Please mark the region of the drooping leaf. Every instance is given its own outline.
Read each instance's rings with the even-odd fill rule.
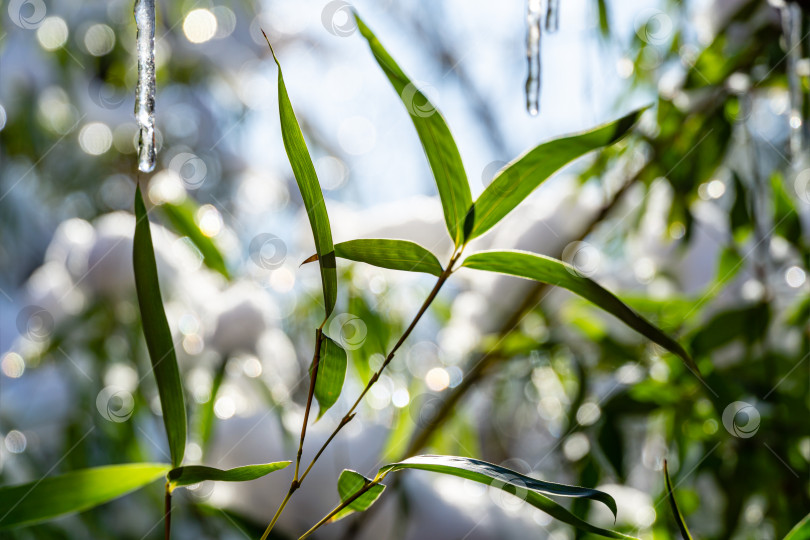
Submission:
[[[320,347],[320,352],[314,396],[318,401],[319,407],[318,420],[336,402],[341,393],[347,368],[347,355],[345,350],[333,340],[324,334]]]
[[[360,18],[355,14],[356,21],[361,34],[368,42],[375,59],[384,72],[408,111],[423,147],[435,179],[442,204],[446,224],[450,235],[456,246],[462,244],[465,217],[472,204],[472,198],[467,178],[458,149],[444,118],[424,93],[417,88],[385,49],[379,40]]]
[[[200,251],[203,257],[203,263],[211,269],[223,275],[227,279],[231,279],[222,254],[212,239],[204,234],[195,221],[194,216],[197,207],[188,197],[180,203],[165,202],[158,207],[166,217],[175,231],[180,235],[188,237]]]
[[[322,192],[308,149],[290,101],[284,81],[280,64],[271,47],[271,51],[278,68],[278,88],[279,110],[283,143],[304,203],[312,230],[320,265],[326,317],[330,315],[335,306],[337,293],[337,277],[333,244],[330,224]]]
[[[144,334],[158,388],[164,424],[166,429],[173,466],[178,466],[182,463],[186,441],[186,413],[182,386],[171,334],[163,306],[149,221],[139,186],[135,195],[135,212],[136,222],[133,247],[133,262],[136,288]]]
[[[614,143],[628,133],[645,109],[639,109],[617,120],[607,123],[585,132],[556,139],[542,144],[527,152],[503,168],[477,199],[470,210],[466,225],[468,231],[465,240],[469,240],[485,233],[515,208],[543,182],[559,169],[573,160],[591,151]]]
[[[217,481],[240,482],[255,480],[275,471],[283,469],[290,465],[291,461],[282,461],[263,464],[249,465],[224,470],[206,466],[195,465],[179,467],[171,470],[168,474],[168,479],[172,488],[191,485],[205,481]]]
[[[418,244],[406,240],[386,239],[359,239],[339,243],[334,245],[336,257],[369,264],[384,268],[414,272],[422,272],[438,276],[444,271],[436,256]],[[317,254],[306,259],[304,263],[312,262],[319,259]]]
[[[681,533],[683,540],[693,540],[681,513],[677,505],[668,471],[666,459],[664,462],[664,471],[667,491],[667,495],[673,515]]]
[[[699,376],[699,371],[693,360],[680,344],[643,318],[611,293],[592,280],[579,274],[576,268],[566,263],[546,256],[520,251],[488,251],[474,254],[466,258],[462,266],[482,270],[506,274],[546,283],[564,288],[586,299],[619,319],[631,328],[680,357],[693,372]]]
[[[409,458],[403,461],[387,465],[380,469],[375,480],[379,481],[391,472],[406,469],[418,469],[456,476],[497,488],[522,498],[528,503],[561,521],[584,531],[610,538],[624,539],[633,538],[624,534],[594,526],[577,517],[565,508],[552,500],[547,496],[555,496],[583,498],[599,501],[606,505],[615,516],[617,511],[614,499],[606,493],[593,489],[541,481],[521,474],[503,467],[475,459],[450,456],[423,455]]]
[[[784,539],[785,540],[810,540],[810,514],[809,514],[804,518],[792,528]]]
[[[170,468],[169,464],[138,463],[134,464],[107,466],[75,471],[56,476],[48,477],[26,484],[0,487],[0,529],[31,524],[55,518],[67,514],[84,511],[117,498],[146,485],[163,476]]]
[[[378,499],[385,489],[385,486],[381,484],[376,484],[369,489],[332,517],[330,521],[337,521],[355,512],[361,512],[366,510]],[[338,481],[338,492],[342,503],[346,501],[360,490],[366,485],[373,481],[352,470],[344,469],[341,474]]]

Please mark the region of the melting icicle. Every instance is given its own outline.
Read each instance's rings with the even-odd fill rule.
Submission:
[[[135,105],[135,116],[140,131],[138,167],[141,172],[150,172],[154,169],[156,160],[154,107],[155,103],[155,47],[154,43],[155,25],[155,0],[136,0],[134,10],[137,32],[138,70],[138,78]]]
[[[801,42],[802,36],[801,22],[802,18],[801,8],[797,3],[789,2],[781,6],[782,25],[787,49],[787,73],[790,111],[789,116],[790,136],[789,140],[791,156],[791,160],[794,166],[798,165],[804,145],[804,130],[802,113],[803,105],[803,95],[799,71],[799,63],[802,52]]]
[[[535,116],[539,113],[539,106],[541,83],[541,56],[540,52],[541,38],[541,0],[528,0],[526,20],[527,24],[527,33],[526,54],[528,66],[528,72],[525,89],[526,93],[526,107],[530,115]]]
[[[559,0],[547,0],[547,5],[545,27],[546,31],[550,33],[558,32],[559,24]]]

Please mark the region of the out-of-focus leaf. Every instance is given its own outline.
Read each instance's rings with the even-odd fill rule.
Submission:
[[[228,359],[223,357],[216,369],[212,383],[209,400],[202,405],[199,414],[199,421],[200,439],[201,445],[204,451],[206,450],[210,441],[214,426],[216,416],[214,410],[219,390],[225,378]]]
[[[770,311],[766,303],[757,303],[751,305],[720,312],[700,327],[691,338],[691,349],[696,356],[706,354],[728,344],[738,338],[747,343],[751,343],[761,338],[767,330]]]
[[[271,46],[271,51],[278,68],[278,95],[282,137],[285,149],[302,197],[310,223],[319,260],[325,306],[326,318],[332,313],[336,302],[337,292],[337,277],[334,250],[330,224],[322,192],[308,149],[290,101],[284,81],[280,64]]]
[[[247,465],[225,470],[204,466],[196,465],[179,467],[171,470],[168,474],[168,478],[171,488],[193,485],[205,481],[217,481],[240,482],[255,480],[275,471],[283,469],[290,465],[291,461],[282,461],[263,464]]]
[[[188,237],[199,250],[203,256],[203,263],[211,269],[218,272],[230,281],[230,275],[227,269],[223,255],[217,247],[213,240],[202,232],[194,219],[195,205],[187,198],[181,203],[177,204],[166,202],[158,207],[166,217],[174,229],[179,235]]]
[[[795,246],[799,246],[801,242],[802,231],[800,218],[794,203],[791,199],[790,195],[786,192],[782,175],[778,173],[771,175],[771,184],[773,196],[774,212],[774,227],[775,231],[789,242]]]
[[[586,299],[619,319],[631,328],[680,357],[698,376],[699,372],[693,360],[680,344],[631,309],[614,295],[590,279],[579,274],[575,268],[561,261],[533,253],[514,251],[491,251],[473,254],[464,261],[463,266],[476,269],[506,274],[546,283],[564,288]]]
[[[364,493],[358,497],[347,506],[334,515],[331,519],[332,522],[337,521],[355,512],[361,512],[366,510],[378,499],[385,489],[385,486],[381,484],[375,484]],[[373,481],[352,470],[344,469],[341,474],[338,481],[338,491],[341,501],[344,502],[354,495],[366,485]]]
[[[358,239],[335,244],[335,257],[365,263],[384,268],[414,272],[423,272],[439,277],[444,270],[435,255],[416,243],[404,240],[388,239]],[[318,260],[318,255],[316,254],[304,260],[303,264]]]
[[[665,459],[664,464],[664,469],[667,491],[667,495],[673,515],[681,533],[683,540],[692,540],[690,533],[678,507],[674,494],[670,478],[668,472],[667,463]]]
[[[457,246],[463,242],[464,220],[472,204],[472,198],[468,182],[459,151],[444,118],[431,102],[411,81],[381,44],[379,40],[360,18],[355,14],[356,19],[360,32],[367,41],[375,58],[399,96],[409,113],[431,167],[438,189],[449,234]]]
[[[785,540],[810,540],[810,514],[809,514],[804,518],[792,528],[784,539]]]
[[[136,288],[145,338],[158,388],[164,424],[166,429],[173,466],[178,466],[182,463],[186,441],[186,415],[184,397],[172,338],[162,302],[150,226],[140,187],[137,187],[135,198],[135,212],[136,222],[133,249],[133,260]]]
[[[324,334],[321,341],[317,375],[314,396],[318,401],[319,407],[318,420],[337,401],[342,390],[347,367],[347,358],[346,351],[329,337]]]
[[[503,467],[475,459],[449,456],[423,455],[409,458],[403,461],[383,466],[378,473],[376,480],[379,481],[391,472],[406,469],[418,469],[460,477],[497,488],[520,497],[533,506],[545,512],[556,519],[582,530],[606,537],[623,539],[632,538],[624,534],[594,526],[577,517],[562,506],[550,499],[545,495],[581,498],[595,500],[603,503],[616,515],[616,503],[610,495],[593,489],[541,481],[521,474]]]
[[[589,152],[617,141],[629,132],[645,109],[639,109],[619,119],[602,125],[588,131],[556,139],[542,144],[527,152],[503,168],[496,176],[474,203],[467,218],[467,240],[477,237],[488,231],[517,206],[543,182],[559,169],[573,160]]]
[[[743,258],[735,247],[732,245],[724,248],[721,252],[718,260],[715,281],[712,287],[722,287],[733,279],[738,273],[743,266]]]
[[[730,210],[730,222],[731,230],[735,232],[743,228],[749,228],[753,222],[746,195],[746,189],[740,177],[735,173],[733,174],[734,192],[734,202]]]
[[[55,518],[67,514],[84,511],[117,498],[146,485],[163,476],[170,468],[168,464],[138,463],[134,464],[107,466],[75,471],[56,476],[44,478],[27,484],[0,487],[0,529],[30,524]]]

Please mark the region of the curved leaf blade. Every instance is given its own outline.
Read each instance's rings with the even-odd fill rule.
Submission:
[[[602,502],[616,515],[616,504],[612,497],[606,493],[593,489],[546,482],[528,477],[506,468],[476,459],[451,456],[421,455],[413,457],[400,462],[387,465],[380,469],[375,480],[379,481],[391,472],[406,469],[416,469],[452,475],[497,488],[524,499],[528,503],[558,520],[588,532],[610,538],[629,539],[634,538],[618,532],[600,528],[584,521],[551,499],[546,495],[585,498]]]
[[[804,518],[792,528],[784,539],[785,540],[810,540],[810,514],[809,514]]]
[[[268,41],[275,62],[278,67],[278,88],[279,110],[283,143],[306,209],[313,235],[320,266],[326,316],[328,318],[335,306],[337,294],[337,276],[333,243],[330,224],[322,192],[312,160],[289,98],[279,61]]]
[[[361,512],[367,510],[381,495],[385,489],[385,485],[377,484],[370,488],[331,518],[331,522],[337,521],[355,512]],[[344,469],[341,474],[338,481],[338,491],[341,502],[345,502],[365,486],[373,481],[352,470]]]
[[[472,198],[469,185],[460,154],[450,131],[442,115],[423,93],[415,86],[360,17],[355,12],[355,18],[361,34],[367,41],[375,59],[384,72],[408,111],[426,155],[438,188],[446,224],[450,235],[457,247],[462,243],[465,217],[472,204]]]
[[[416,243],[404,240],[390,239],[359,239],[334,244],[336,257],[369,264],[383,268],[413,272],[424,272],[438,277],[442,275],[443,269],[437,257],[429,251]],[[302,265],[319,259],[317,253],[304,261]]]
[[[584,298],[617,318],[634,330],[680,357],[684,362],[696,375],[700,376],[697,366],[680,344],[634,311],[611,293],[592,280],[579,274],[574,267],[564,262],[538,254],[519,251],[487,251],[471,255],[463,262],[462,266],[475,269],[505,274],[550,284],[564,288]]]
[[[621,118],[584,132],[552,140],[535,147],[513,161],[500,171],[474,203],[466,219],[469,231],[465,239],[467,241],[484,234],[515,208],[543,182],[563,166],[589,152],[616,142],[629,132],[646,108],[642,108]]]
[[[122,496],[154,481],[163,476],[170,468],[168,464],[139,463],[92,468],[70,472],[60,475],[44,478],[35,482],[20,485],[0,487],[0,529],[36,523],[68,514],[84,511]]]
[[[224,470],[206,466],[196,465],[179,467],[171,470],[167,476],[171,488],[193,485],[205,481],[216,481],[241,482],[254,480],[265,476],[271,473],[286,468],[292,461],[281,461],[269,463],[242,466]]]
[[[187,236],[200,251],[203,256],[203,263],[209,268],[223,275],[229,281],[231,277],[227,267],[223,255],[212,239],[204,234],[193,218],[197,207],[188,198],[182,202],[177,204],[168,202],[163,203],[158,207],[177,233],[182,236]]]
[[[135,212],[136,222],[133,247],[133,261],[136,289],[145,338],[158,388],[164,423],[167,434],[173,467],[179,466],[182,462],[185,450],[187,426],[185,404],[178,366],[171,334],[163,306],[149,221],[139,185],[135,195]]]
[[[318,401],[319,407],[318,420],[322,417],[328,409],[334,405],[340,396],[345,378],[347,367],[347,355],[345,350],[329,337],[323,334],[320,351],[314,395]]]
[[[668,498],[672,512],[682,536],[683,540],[693,540],[682,515],[677,505],[668,470],[667,462],[665,459],[664,464],[664,471]]]

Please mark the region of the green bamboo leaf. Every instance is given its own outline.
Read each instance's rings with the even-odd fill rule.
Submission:
[[[443,269],[436,256],[418,244],[406,240],[386,239],[358,239],[334,244],[336,257],[358,262],[362,262],[376,266],[389,269],[428,273],[438,277],[442,274]],[[318,260],[318,255],[316,254],[304,260],[304,264]]]
[[[465,242],[485,233],[515,208],[543,182],[555,172],[571,161],[589,152],[616,142],[629,132],[646,108],[635,111],[619,119],[584,132],[559,138],[539,145],[516,159],[502,169],[473,204],[466,219],[467,234]]]
[[[614,316],[636,331],[680,357],[696,375],[700,376],[697,366],[689,355],[678,342],[668,336],[626,305],[614,295],[589,278],[583,276],[571,265],[549,257],[532,253],[519,251],[489,251],[470,255],[461,266],[520,277],[546,283],[564,288],[586,299]]]
[[[133,250],[133,262],[136,288],[145,338],[158,388],[173,466],[179,466],[183,461],[186,439],[186,413],[182,387],[172,338],[162,302],[150,226],[139,185],[135,197],[135,211],[136,223]]]
[[[693,540],[676,502],[670,478],[668,472],[667,462],[665,459],[664,464],[664,472],[668,498],[672,512],[682,536],[683,540]]]
[[[331,522],[337,521],[355,512],[362,512],[369,508],[381,495],[385,489],[385,486],[381,484],[376,484],[341,510],[331,518]],[[344,469],[341,474],[338,481],[338,490],[341,502],[346,501],[365,486],[373,481],[352,470]]]
[[[117,498],[146,485],[165,475],[170,468],[169,464],[137,463],[100,467],[80,470],[45,478],[27,484],[0,487],[0,529],[31,524],[52,519],[67,514],[84,511]]]
[[[380,469],[375,481],[379,481],[391,472],[406,469],[418,469],[456,476],[500,489],[523,499],[528,503],[561,521],[584,531],[610,538],[625,539],[634,538],[624,534],[594,526],[577,517],[565,508],[552,500],[547,496],[555,496],[585,498],[601,502],[607,506],[615,516],[617,511],[615,500],[606,493],[593,489],[541,481],[521,474],[503,467],[475,459],[451,456],[423,455],[409,458],[403,461],[387,465]]]
[[[249,465],[224,470],[206,466],[195,465],[179,467],[172,470],[167,474],[171,489],[195,484],[205,481],[217,481],[240,482],[254,480],[265,476],[275,471],[283,469],[290,465],[291,461],[283,461],[263,464]]]
[[[283,142],[307,212],[311,227],[319,260],[325,306],[326,318],[332,313],[336,302],[337,288],[337,277],[333,244],[330,224],[322,192],[308,149],[290,101],[284,81],[280,64],[271,46],[271,51],[278,68],[278,88],[279,112]]]
[[[323,334],[320,351],[314,396],[318,401],[319,407],[318,420],[336,402],[341,393],[347,368],[347,356],[346,351],[329,337]]]
[[[792,528],[784,539],[785,540],[810,540],[810,514],[809,514],[804,518]]]
[[[418,89],[384,48],[379,40],[356,13],[355,15],[360,33],[366,39],[377,62],[382,69],[402,101],[409,113],[430,165],[437,185],[449,234],[457,247],[464,240],[463,236],[464,220],[472,204],[471,192],[458,148],[442,115],[423,93]]]
[[[165,202],[158,207],[174,229],[179,235],[188,237],[199,250],[203,256],[203,263],[211,269],[222,274],[227,280],[231,279],[222,254],[212,239],[203,233],[193,217],[197,209],[195,204],[187,198],[179,204]]]

